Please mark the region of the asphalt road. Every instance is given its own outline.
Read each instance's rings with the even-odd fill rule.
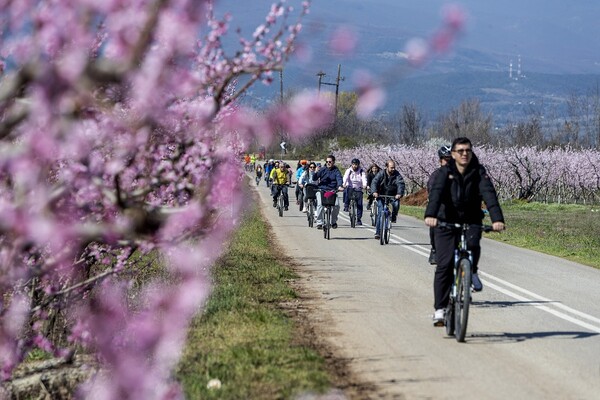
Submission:
[[[474,295],[465,344],[445,335],[445,329],[432,327],[434,267],[428,264],[429,244],[428,230],[422,221],[401,215],[393,227],[391,244],[383,246],[373,239],[374,229],[368,223],[368,213],[363,217],[364,227],[351,228],[346,213],[340,212],[339,228],[331,232],[331,240],[325,240],[321,231],[307,226],[306,216],[295,207],[294,189],[290,188],[290,210],[280,218],[262,181],[257,190],[264,205],[264,212],[279,243],[300,267],[301,283],[318,295],[312,306],[312,320],[320,325],[320,331],[339,356],[349,359],[352,371],[378,389],[375,398],[432,399],[600,399],[600,270],[484,238],[480,271],[485,290]]]

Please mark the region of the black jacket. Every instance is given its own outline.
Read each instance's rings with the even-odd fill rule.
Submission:
[[[400,173],[395,169],[389,177],[385,168],[384,168],[374,177],[371,183],[371,193],[377,193],[380,195],[398,195],[403,196],[405,191],[405,184],[403,178]]]
[[[432,183],[429,195],[429,202],[425,212],[425,217],[434,217],[447,222],[481,224],[484,214],[481,208],[481,202],[484,201],[489,212],[492,222],[504,222],[503,215],[494,186],[484,167],[479,162],[474,153],[473,157],[463,176],[458,171],[454,160],[450,160],[446,166],[440,167]]]

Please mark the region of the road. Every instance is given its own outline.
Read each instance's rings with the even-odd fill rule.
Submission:
[[[428,230],[422,221],[401,215],[393,228],[391,244],[383,246],[373,239],[374,229],[370,225],[351,229],[346,213],[340,212],[339,228],[332,231],[329,242],[323,238],[322,232],[307,226],[305,214],[299,213],[290,187],[290,211],[279,217],[263,182],[256,189],[264,206],[264,213],[273,228],[273,236],[299,266],[302,284],[318,295],[312,306],[312,320],[321,325],[320,331],[339,356],[350,360],[351,371],[376,386],[375,398],[425,399],[599,399],[600,393],[600,271],[557,258],[483,238],[480,271],[485,290],[474,294],[465,344],[445,335],[445,329],[432,327],[433,297],[432,287],[434,268],[428,264],[429,244]],[[369,219],[365,212],[364,223]]]

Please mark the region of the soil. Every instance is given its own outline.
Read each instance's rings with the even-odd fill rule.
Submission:
[[[313,320],[315,305],[318,301],[319,297],[297,279],[289,282],[298,296],[294,301],[285,303],[281,306],[288,316],[294,321],[295,327],[294,343],[315,350],[325,361],[327,370],[332,380],[331,385],[343,392],[345,396],[341,397],[333,390],[318,399],[342,399],[342,398],[362,400],[372,399],[376,391],[375,386],[367,382],[362,382],[360,378],[353,373],[349,366],[350,360],[338,356],[339,352],[334,346],[324,340],[328,335],[324,330],[327,323]],[[287,265],[300,276],[299,266],[290,258],[280,253],[279,257],[283,265]]]
[[[401,202],[403,205],[416,206],[426,206],[428,199],[428,191],[424,188],[414,193],[404,197]]]

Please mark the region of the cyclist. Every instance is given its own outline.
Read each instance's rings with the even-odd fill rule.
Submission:
[[[386,168],[379,172],[373,179],[371,185],[371,193],[376,200],[379,216],[383,210],[384,203],[381,199],[377,199],[379,195],[386,195],[393,196],[396,198],[392,202],[392,207],[391,222],[396,223],[400,203],[399,199],[404,196],[405,188],[405,183],[400,173],[396,170],[394,161],[390,159],[386,163]],[[375,239],[380,239],[380,221],[378,217],[376,224],[376,228]]]
[[[451,158],[451,149],[449,145],[444,145],[438,150],[438,154],[440,167],[446,165]],[[432,265],[436,265],[436,261],[435,254],[436,254],[434,238],[434,228],[430,226],[430,240],[431,248],[428,262]],[[439,168],[433,171],[428,180],[427,185],[427,190],[430,194],[433,182],[441,170]]]
[[[264,168],[265,174],[265,180],[267,184],[270,178],[270,175],[274,167],[274,161],[275,160],[271,159],[266,163],[265,164]]]
[[[373,197],[371,191],[370,192],[371,184],[373,179],[381,169],[376,163],[374,163],[368,168],[367,177],[367,184],[368,194],[367,198],[368,202],[367,209],[370,209],[372,205],[373,201]]]
[[[494,231],[500,231],[505,228],[503,215],[494,186],[484,167],[473,153],[471,141],[465,137],[454,138],[451,148],[451,159],[446,166],[441,167],[433,182],[429,196],[429,201],[425,213],[425,222],[427,226],[434,227],[434,239],[436,247],[436,257],[437,265],[434,278],[434,309],[433,322],[435,326],[443,326],[444,316],[444,311],[448,303],[453,277],[454,250],[461,234],[455,230],[437,227],[438,220],[453,223],[462,223],[475,224],[467,232],[467,245],[473,256],[473,266],[472,285],[474,291],[481,291],[483,287],[477,273],[477,266],[481,254],[480,241],[482,233],[476,225],[481,225],[484,216],[481,206],[482,198],[488,209]]]
[[[308,170],[308,161],[306,160],[303,160],[299,161],[295,176],[296,180],[295,194],[296,200],[296,204],[300,206],[300,211],[304,210],[303,209],[303,204],[300,204],[300,199],[304,197],[302,195],[301,197],[302,188],[300,185],[300,179],[303,174]]]
[[[343,190],[343,179],[341,173],[335,164],[335,157],[332,155],[328,155],[326,159],[326,166],[321,168],[313,175],[312,180],[318,182],[319,190],[329,191],[334,191]],[[323,225],[323,216],[322,193],[319,191],[316,196],[317,200],[317,229],[322,229]],[[336,230],[337,227],[337,220],[339,212],[339,198],[337,198],[332,211],[331,220],[331,227]]]
[[[344,196],[344,211],[347,212],[349,207],[350,197],[352,195],[352,191],[361,189],[361,195],[357,200],[357,218],[356,225],[362,225],[361,219],[363,212],[363,200],[362,191],[367,185],[366,171],[360,166],[360,161],[355,157],[351,162],[351,167],[346,170],[343,178]]]
[[[281,162],[282,163],[276,163],[279,167],[275,168],[271,171],[270,178],[273,182],[273,185],[271,187],[271,192],[273,199],[273,207],[277,207],[277,201],[280,194],[283,195],[284,203],[284,208],[286,212],[289,206],[288,189],[289,175],[285,163]]]
[[[303,214],[307,212],[307,205],[308,201],[306,198],[306,190],[305,185],[312,182],[312,178],[316,170],[316,164],[312,161],[308,164],[308,168],[303,172],[298,180],[298,184],[303,191],[304,205],[302,210]]]
[[[255,177],[257,184],[259,183],[262,178],[263,173],[263,169],[259,163],[256,167],[255,171],[256,179]]]

